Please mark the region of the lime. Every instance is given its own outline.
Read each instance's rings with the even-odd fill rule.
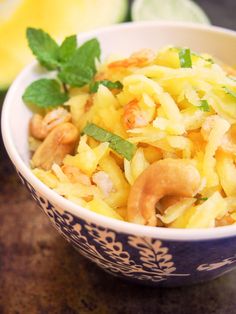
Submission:
[[[206,24],[210,24],[210,20],[204,11],[194,2],[190,0],[135,0],[132,6],[131,12],[132,20],[137,21],[154,20],[158,20],[181,21],[192,22]]]

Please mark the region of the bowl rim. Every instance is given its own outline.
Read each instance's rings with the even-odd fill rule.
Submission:
[[[236,236],[236,225],[204,229],[182,229],[168,228],[145,226],[123,221],[116,220],[91,211],[76,204],[64,198],[52,190],[43,183],[34,175],[21,158],[15,147],[10,128],[9,120],[11,112],[11,105],[14,101],[13,97],[17,89],[21,82],[21,79],[31,72],[37,63],[36,60],[23,69],[12,84],[5,98],[2,109],[1,128],[3,140],[4,144],[9,156],[15,167],[35,189],[37,191],[55,205],[79,218],[121,233],[154,238],[165,240],[180,241],[187,241],[210,240]],[[79,33],[78,38],[82,40],[96,36],[104,32],[111,32],[115,30],[120,30],[129,28],[148,27],[165,27],[186,28],[194,30],[204,30],[209,32],[232,36],[236,41],[236,32],[231,30],[216,26],[180,22],[164,21],[153,21],[149,22],[131,22],[100,28],[93,31]]]

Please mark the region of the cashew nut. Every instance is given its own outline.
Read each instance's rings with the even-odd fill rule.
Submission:
[[[156,206],[156,209],[162,214],[164,214],[165,210],[169,207],[185,199],[185,198],[178,196],[166,196],[164,197],[160,200]]]
[[[61,107],[51,111],[47,114],[44,117],[39,114],[34,114],[30,122],[29,129],[31,135],[35,138],[41,140],[45,139],[51,130],[61,123],[63,123],[71,121],[71,115],[68,111]]]
[[[34,154],[32,158],[32,163],[33,167],[41,168],[47,170],[51,169],[53,162],[60,165],[67,154],[73,153],[79,134],[77,128],[72,124],[67,122],[59,125],[51,131],[43,142],[38,148]]]
[[[195,195],[200,185],[200,175],[197,169],[191,164],[188,161],[175,159],[164,159],[153,163],[139,176],[131,188],[128,200],[128,205],[127,212],[129,221],[132,222],[145,225],[156,226],[156,205],[164,196],[170,196],[191,197]]]

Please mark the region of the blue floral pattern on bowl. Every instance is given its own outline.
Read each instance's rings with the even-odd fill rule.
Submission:
[[[234,256],[232,256],[232,247],[236,247],[236,236],[223,239],[191,242],[185,241],[171,241],[137,236],[125,233],[121,233],[82,219],[65,210],[58,207],[37,192],[31,184],[18,172],[19,177],[31,194],[33,198],[48,216],[53,224],[62,236],[68,241],[83,255],[111,274],[137,282],[159,286],[177,286],[205,281],[215,278],[230,270],[236,266],[236,248]],[[219,261],[219,249],[221,252],[221,258]],[[189,252],[193,252],[190,256]]]

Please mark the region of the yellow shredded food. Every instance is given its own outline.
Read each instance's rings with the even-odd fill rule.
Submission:
[[[173,203],[166,201],[166,206],[156,207],[157,226],[176,228],[206,228],[236,224],[236,218],[236,138],[232,130],[236,125],[236,80],[231,76],[233,69],[220,63],[215,62],[207,55],[200,55],[192,52],[192,67],[181,66],[178,47],[166,47],[157,52],[146,50],[136,53],[125,59],[112,58],[97,66],[95,81],[107,80],[113,82],[119,81],[119,88],[110,88],[104,84],[99,84],[96,92],[91,92],[90,87],[70,88],[70,98],[63,106],[71,113],[71,121],[80,133],[74,152],[66,155],[60,163],[54,163],[49,170],[39,167],[32,170],[39,179],[53,190],[75,203],[97,213],[120,220],[127,220],[127,204],[131,188],[143,172],[156,161],[169,158],[185,160],[196,168],[201,178],[201,183],[195,195],[179,198]],[[117,146],[108,139],[100,141],[97,137],[82,132],[88,123],[109,132],[128,142],[135,149],[129,158],[124,156]],[[39,141],[30,134],[30,149],[35,152],[44,141]],[[102,132],[98,136],[105,136]]]

